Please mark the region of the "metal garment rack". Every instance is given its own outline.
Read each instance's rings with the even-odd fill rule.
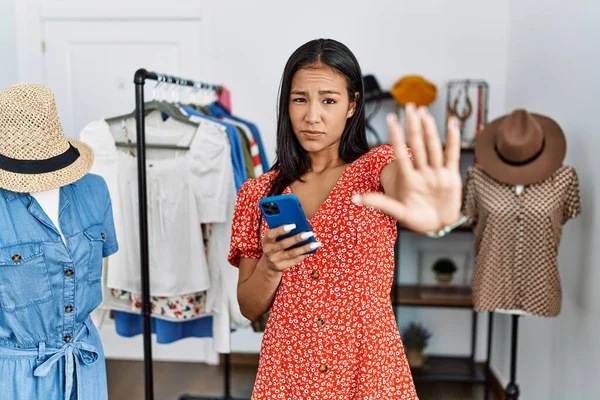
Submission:
[[[137,155],[140,237],[141,276],[142,288],[142,303],[141,312],[143,320],[144,366],[145,388],[145,400],[154,400],[152,347],[151,334],[150,281],[149,268],[148,225],[147,200],[146,155],[145,119],[144,85],[147,80],[159,81],[166,81],[171,84],[198,88],[219,90],[219,86],[157,73],[148,71],[144,69],[138,69],[134,75],[135,91],[135,113],[137,136]],[[225,353],[224,358],[225,377],[224,382],[224,397],[217,398],[213,397],[201,397],[185,395],[180,399],[199,400],[217,400],[221,399],[230,400],[230,355]]]
[[[516,372],[517,356],[518,334],[518,326],[520,315],[512,315],[511,338],[511,353],[510,380],[505,389],[505,400],[519,400],[520,392],[518,384],[516,382]]]

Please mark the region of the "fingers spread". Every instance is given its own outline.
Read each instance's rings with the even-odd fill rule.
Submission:
[[[430,114],[426,107],[420,107],[419,112],[423,129],[429,164],[433,168],[440,168],[443,164],[443,152],[441,143],[434,118]]]
[[[454,171],[459,171],[460,149],[460,133],[457,119],[453,116],[448,123],[448,130],[446,136],[445,159],[445,166],[450,169]]]
[[[388,128],[388,132],[391,144],[393,148],[396,161],[399,167],[397,173],[404,174],[413,169],[412,161],[407,153],[407,149],[403,130],[395,114],[389,114],[387,118]]]
[[[417,113],[413,104],[409,103],[406,107],[406,127],[409,144],[413,153],[414,165],[418,169],[426,167],[428,162],[424,144],[422,124],[420,115]]]

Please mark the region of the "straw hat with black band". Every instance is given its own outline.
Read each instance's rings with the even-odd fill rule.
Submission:
[[[566,141],[564,133],[558,124],[550,118],[542,115],[531,113],[523,109],[517,109],[510,114],[499,118],[489,123],[478,137],[475,149],[475,155],[478,165],[490,176],[500,182],[516,185],[525,185],[540,182],[550,177],[562,166],[566,152]]]
[[[90,147],[79,141],[66,137],[59,119],[53,93],[50,89],[40,84],[18,84],[0,91],[0,187],[14,192],[27,193],[51,190],[73,183],[89,172],[94,161],[94,155]]]

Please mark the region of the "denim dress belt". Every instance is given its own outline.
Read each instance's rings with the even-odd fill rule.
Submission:
[[[88,318],[84,323],[81,328],[72,341],[66,343],[59,348],[47,348],[45,342],[40,342],[37,348],[28,349],[16,348],[0,347],[0,356],[10,356],[14,357],[25,356],[33,356],[37,355],[38,359],[42,359],[47,355],[52,355],[34,370],[34,376],[39,377],[47,377],[61,357],[65,359],[65,366],[64,370],[65,376],[65,400],[69,400],[73,391],[73,374],[82,365],[91,365],[97,362],[99,358],[99,353],[96,347],[80,340],[90,328],[89,324],[93,323]],[[80,398],[79,393],[79,383],[75,381],[77,398]]]

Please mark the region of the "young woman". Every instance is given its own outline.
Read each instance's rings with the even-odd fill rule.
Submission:
[[[406,128],[411,149],[405,147],[402,128],[396,118],[388,116],[389,133],[392,144],[369,149],[365,130],[362,74],[357,60],[347,47],[337,41],[320,39],[309,42],[297,49],[287,62],[281,83],[277,132],[277,159],[271,171],[245,183],[239,193],[235,211],[229,261],[239,268],[238,300],[243,314],[252,321],[271,310],[262,344],[259,368],[252,399],[417,399],[391,304],[390,293],[393,277],[396,222],[420,233],[440,230],[459,221],[461,198],[461,180],[459,172],[459,136],[455,121],[451,122],[444,154],[434,121],[427,111],[408,106]],[[261,216],[258,204],[263,196],[292,193],[297,195],[313,230],[278,242],[276,238],[290,229],[284,226],[269,230]],[[301,255],[311,249],[309,245],[292,250],[284,250],[307,237],[314,234],[319,248],[315,255]]]

